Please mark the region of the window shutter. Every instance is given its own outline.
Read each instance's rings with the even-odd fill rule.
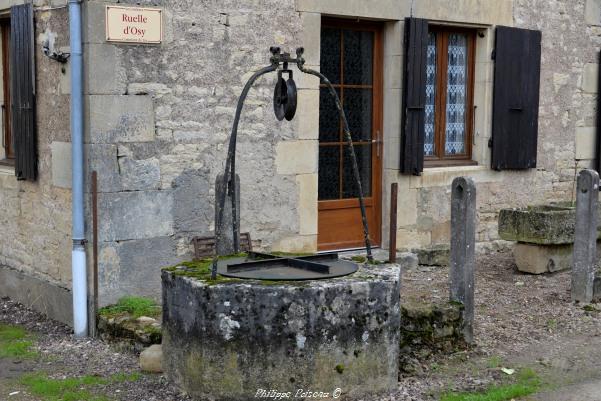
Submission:
[[[35,180],[37,176],[37,156],[35,114],[34,24],[33,19],[33,8],[31,3],[11,7],[11,26],[10,53],[11,63],[10,70],[12,115],[11,124],[14,141],[15,163],[15,174],[19,180]]]
[[[537,31],[500,26],[496,30],[494,86],[492,133],[492,168],[496,170],[535,168],[537,159],[537,144],[540,74],[541,54],[541,32]]]
[[[401,173],[418,175],[423,171],[424,149],[424,127],[426,92],[426,71],[428,36],[428,23],[426,19],[412,18],[405,18],[405,57],[403,89],[402,127],[401,140],[401,154],[400,169]]]

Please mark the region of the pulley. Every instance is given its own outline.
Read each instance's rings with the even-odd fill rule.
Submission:
[[[278,76],[275,88],[273,101],[274,105],[274,112],[277,119],[281,121],[285,118],[286,120],[291,121],[295,115],[297,104],[297,88],[293,78],[292,70],[284,69],[279,71],[278,72]],[[282,77],[283,73],[288,73],[288,79],[286,80]]]

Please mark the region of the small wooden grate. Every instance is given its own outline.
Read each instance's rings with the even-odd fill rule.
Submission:
[[[210,236],[208,237],[195,237],[191,240],[194,246],[195,258],[197,260],[208,257],[212,257],[216,255],[216,247],[215,243],[216,241],[214,236]],[[252,245],[250,233],[240,233],[240,252],[252,252]]]

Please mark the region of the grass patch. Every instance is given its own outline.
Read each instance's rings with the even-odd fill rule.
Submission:
[[[37,356],[37,352],[31,350],[33,343],[31,335],[22,327],[2,324],[0,324],[0,358],[31,358]]]
[[[518,372],[517,379],[517,383],[498,385],[492,386],[485,390],[480,392],[458,393],[452,392],[443,394],[439,401],[508,401],[513,399],[530,395],[536,393],[540,388],[541,384],[536,373],[531,369],[523,369]]]
[[[488,359],[487,364],[488,368],[493,369],[499,368],[502,365],[503,361],[501,357],[497,356],[492,356]]]
[[[20,383],[26,387],[31,394],[41,398],[44,401],[106,401],[110,400],[104,395],[91,393],[93,387],[118,383],[129,382],[137,380],[142,376],[138,373],[127,374],[123,373],[119,373],[106,378],[100,376],[88,375],[82,377],[61,379],[55,379],[49,378],[45,373],[34,373],[22,376]]]
[[[100,309],[99,314],[103,316],[114,316],[127,313],[131,315],[134,319],[142,316],[155,317],[159,315],[161,310],[159,305],[156,304],[153,300],[141,297],[133,296],[127,296],[118,300],[117,304],[108,306]]]

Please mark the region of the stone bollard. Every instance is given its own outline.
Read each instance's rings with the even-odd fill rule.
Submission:
[[[599,177],[598,173],[593,170],[582,170],[579,174],[577,182],[575,234],[573,253],[573,262],[571,296],[573,301],[588,303],[592,301],[595,275],[595,265],[597,234],[598,215]]]
[[[215,246],[217,255],[230,255],[234,253],[234,241],[232,213],[232,199],[229,193],[226,195],[223,213],[223,220],[219,222],[219,201],[223,195],[223,193],[228,188],[224,188],[223,179],[223,173],[219,173],[216,179],[215,190],[215,228],[217,231],[217,227],[221,227],[221,238],[216,238],[216,242]],[[237,226],[238,227],[237,234],[239,238],[240,232],[240,180],[238,175],[236,175],[236,182]]]
[[[468,344],[473,343],[474,297],[475,238],[476,230],[476,189],[472,178],[458,177],[452,181],[451,216],[450,278],[450,301],[463,303],[464,309],[464,316],[463,337]]]

